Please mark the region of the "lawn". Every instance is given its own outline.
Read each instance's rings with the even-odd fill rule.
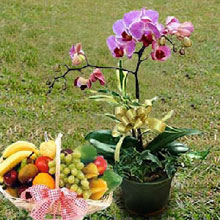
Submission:
[[[178,220],[185,219],[205,219],[209,220],[220,219],[220,188],[219,184],[220,168],[219,134],[220,130],[220,67],[219,63],[220,57],[220,0],[214,0],[166,0],[148,1],[140,0],[136,1],[116,0],[107,1],[95,0],[46,0],[16,0],[12,1],[0,0],[0,7],[0,152],[9,144],[18,140],[27,140],[39,145],[43,139],[43,135],[46,130],[52,138],[59,132],[64,133],[63,142],[64,147],[73,148],[84,142],[84,136],[89,132],[95,129],[111,128],[112,122],[100,115],[111,110],[107,104],[90,102],[87,98],[88,94],[73,87],[73,82],[78,73],[71,73],[68,77],[68,86],[66,91],[62,91],[62,82],[55,87],[50,95],[46,97],[47,87],[46,82],[57,75],[52,68],[58,63],[71,64],[68,52],[73,43],[82,42],[84,51],[86,51],[91,63],[101,65],[118,65],[111,55],[106,45],[106,39],[112,32],[112,24],[126,12],[144,7],[151,8],[159,11],[161,24],[165,22],[165,18],[169,15],[175,15],[181,21],[189,20],[195,25],[195,31],[192,36],[193,47],[187,50],[186,56],[174,55],[165,63],[152,61],[144,63],[140,70],[141,86],[141,100],[159,95],[162,99],[156,103],[155,109],[157,117],[163,115],[171,109],[175,109],[175,114],[169,122],[171,126],[196,128],[204,131],[204,135],[183,140],[193,149],[200,149],[212,147],[207,160],[201,164],[196,162],[187,169],[180,169],[176,176],[172,189],[169,205],[165,213],[156,219]],[[0,220],[7,219],[27,219],[26,213],[14,207],[0,195]],[[130,216],[122,208],[117,192],[115,196],[116,200],[107,212],[119,220],[144,219]],[[103,71],[107,81],[107,87],[115,89],[116,79],[114,71],[110,70]],[[125,61],[126,67],[132,67],[134,63]],[[133,92],[132,79],[129,79],[129,87]]]

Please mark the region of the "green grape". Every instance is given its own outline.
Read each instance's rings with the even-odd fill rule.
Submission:
[[[54,175],[56,173],[56,169],[57,168],[53,167],[49,169],[49,173],[52,175]]]
[[[81,180],[83,180],[85,177],[83,173],[81,172],[83,171],[78,171],[77,178]]]
[[[82,186],[80,187],[84,190],[89,190],[90,189],[89,185],[87,186]]]
[[[68,177],[65,177],[64,180],[65,183],[68,183]]]
[[[56,162],[53,160],[54,161],[50,161],[48,164],[49,168],[52,168],[56,166]]]
[[[74,182],[75,184],[79,184],[80,180],[77,178],[75,178]]]
[[[63,171],[65,167],[65,164],[60,164],[60,171]]]
[[[75,150],[72,155],[74,159],[79,159],[81,157],[81,153],[79,151]]]
[[[68,179],[68,183],[73,184],[74,182],[74,178],[75,180],[74,176],[69,176]]]
[[[91,192],[89,191],[84,191],[83,194],[83,198],[85,199],[89,199],[90,195],[91,197]]]
[[[64,153],[61,153],[60,156],[61,161],[64,161],[65,155]]]
[[[71,171],[71,174],[75,176],[78,174],[78,170],[74,167]]]
[[[62,187],[66,186],[65,185],[64,181],[62,180],[59,181],[59,186]]]
[[[76,164],[80,163],[80,159],[73,159],[73,162],[76,166]]]
[[[64,174],[68,175],[70,173],[70,169],[67,167],[65,167],[63,171]]]
[[[76,168],[80,170],[82,170],[84,168],[84,164],[81,162],[80,162],[76,164]]]
[[[89,182],[85,179],[84,178],[81,182],[81,185],[85,187],[89,187]]]
[[[75,165],[73,164],[71,164],[68,166],[70,170],[74,169],[75,167]]]
[[[68,164],[70,164],[72,160],[72,156],[73,155],[69,154],[65,157],[65,162]]]
[[[70,189],[75,192],[77,191],[78,187],[76,184],[73,184]]]
[[[60,173],[60,179],[64,179],[66,176],[64,173]]]
[[[77,194],[80,195],[84,192],[82,190],[79,186],[78,189],[76,191]]]

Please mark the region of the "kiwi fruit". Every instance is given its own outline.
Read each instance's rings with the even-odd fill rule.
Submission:
[[[28,182],[28,180],[36,176],[38,172],[38,168],[33,164],[28,164],[24,166],[19,172],[18,176],[18,180],[23,184],[27,182]]]

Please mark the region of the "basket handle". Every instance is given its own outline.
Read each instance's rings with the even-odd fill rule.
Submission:
[[[59,133],[55,141],[56,147],[56,167],[55,182],[55,187],[58,188],[59,188],[60,172],[60,160],[61,144],[61,139],[63,135],[60,133]]]

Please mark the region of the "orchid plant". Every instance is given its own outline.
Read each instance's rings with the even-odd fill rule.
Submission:
[[[178,19],[172,16],[167,17],[165,26],[159,23],[159,14],[157,11],[144,9],[127,12],[122,19],[116,21],[113,25],[113,32],[115,33],[107,38],[107,45],[113,57],[119,59],[118,66],[100,66],[91,64],[80,43],[72,46],[69,53],[74,67],[70,67],[66,65],[66,73],[54,78],[49,84],[49,94],[58,80],[63,79],[66,87],[66,77],[70,71],[76,71],[81,73],[88,68],[92,68],[93,70],[88,79],[78,75],[73,84],[82,90],[87,89],[91,89],[93,83],[97,81],[104,87],[106,81],[101,69],[115,69],[118,80],[118,86],[119,92],[103,89],[97,91],[89,90],[94,94],[88,98],[98,101],[106,101],[116,105],[114,114],[104,114],[115,121],[115,127],[111,130],[104,130],[92,132],[87,135],[85,139],[98,148],[96,149],[112,162],[116,170],[122,175],[128,178],[133,178],[141,182],[153,180],[164,175],[173,176],[178,165],[178,157],[189,150],[187,146],[181,143],[175,142],[176,139],[185,135],[196,134],[200,134],[200,131],[191,129],[179,129],[167,125],[166,122],[172,115],[173,111],[168,112],[162,119],[150,118],[153,102],[157,100],[157,97],[140,102],[139,79],[138,75],[141,64],[151,58],[153,60],[163,62],[170,58],[172,51],[184,56],[186,48],[192,47],[191,35],[194,30],[192,22],[185,22],[181,23]],[[127,69],[122,66],[121,58],[125,56],[130,59],[137,55],[137,61],[134,70]],[[127,92],[127,81],[128,75],[133,75],[135,80],[135,97],[131,95]],[[207,155],[209,151],[201,152],[188,152],[191,158],[195,157],[204,159]],[[156,135],[154,139],[145,143],[142,136],[153,132]]]

